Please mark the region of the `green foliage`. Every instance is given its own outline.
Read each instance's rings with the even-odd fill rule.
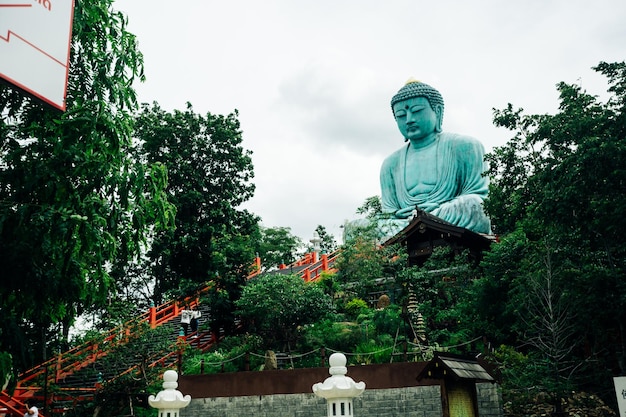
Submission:
[[[328,295],[333,299],[337,293],[341,291],[341,287],[337,280],[336,276],[336,272],[322,271],[319,278],[316,280],[316,284]]]
[[[501,345],[490,354],[489,359],[492,363],[497,364],[502,380],[503,397],[512,411],[527,408],[529,404],[537,403],[538,399],[552,409],[556,409],[556,405],[572,394],[574,387],[570,384],[561,387],[561,382],[554,386],[555,380],[551,374],[551,361],[544,356],[533,353],[525,354],[509,346]],[[579,407],[584,405],[579,403]]]
[[[7,392],[12,393],[16,383],[16,376],[13,370],[13,362],[11,354],[4,352],[0,352],[0,387],[4,387],[5,383],[7,386]]]
[[[358,208],[356,212],[358,214],[365,214],[368,219],[372,220],[376,220],[382,213],[382,204],[380,196],[376,195],[377,196],[372,196],[367,198],[363,204],[363,205]]]
[[[161,302],[164,294],[179,287],[183,277],[199,285],[219,277],[224,280],[229,280],[228,274],[238,271],[232,279],[240,283],[237,277],[245,277],[254,258],[253,241],[258,238],[257,219],[246,211],[237,210],[239,206],[253,195],[251,152],[242,147],[242,134],[236,111],[226,116],[210,114],[202,115],[195,113],[190,103],[184,111],[166,112],[156,102],[152,106],[144,105],[136,118],[136,136],[141,142],[142,158],[151,163],[157,163],[167,168],[168,175],[167,196],[176,208],[175,228],[158,233],[148,255],[152,274],[156,280],[154,300],[157,304]],[[229,287],[229,292],[236,292],[236,284]]]
[[[299,351],[310,351],[324,347],[334,351],[347,352],[354,352],[355,346],[362,341],[363,335],[362,327],[354,322],[336,321],[336,319],[325,319],[314,323],[303,326],[300,340],[297,346]]]
[[[337,250],[337,244],[335,238],[332,234],[328,233],[325,227],[321,225],[318,225],[315,230],[315,232],[320,240],[318,244],[320,246],[316,249],[312,241],[308,248],[308,252],[312,252],[316,250],[323,254],[328,254],[332,253]]]
[[[401,316],[401,307],[397,305],[391,305],[386,308],[378,310],[373,310],[372,322],[376,329],[376,333],[380,338],[384,335],[395,335],[399,333],[397,332],[405,327],[404,319]]]
[[[261,237],[258,243],[257,253],[261,260],[262,269],[265,271],[275,269],[282,264],[288,265],[294,262],[303,245],[302,241],[298,237],[291,234],[291,229],[287,227],[277,227],[273,228],[260,228]]]
[[[367,299],[369,294],[379,289],[380,281],[389,278],[393,280],[406,264],[406,256],[403,250],[393,245],[381,247],[378,241],[378,230],[374,221],[367,226],[355,229],[350,237],[344,244],[336,260],[337,274],[337,281],[342,284],[346,295]]]
[[[393,340],[387,341],[387,343],[382,343],[372,340],[368,340],[356,346],[354,362],[362,365],[373,364],[388,363],[392,360],[393,346]]]
[[[296,330],[297,335],[290,345],[281,347],[279,341],[268,343],[271,337],[259,338],[259,332],[236,337],[228,337],[207,355],[192,351],[186,352],[184,362],[185,373],[199,373],[202,366],[204,373],[241,371],[245,369],[245,353],[248,352],[250,369],[258,369],[264,362],[265,349],[271,348],[279,352],[288,347],[293,355],[288,366],[302,367],[320,366],[321,349],[325,348],[327,353],[337,351],[355,355],[353,363],[382,363],[390,361],[395,347],[395,355],[401,354],[404,337],[398,337],[404,324],[400,312],[400,306],[392,305],[383,310],[363,309],[358,322],[344,321],[340,315],[329,315],[312,323],[301,325]]]
[[[368,309],[367,303],[363,300],[359,298],[354,298],[345,304],[344,309],[347,316],[352,319],[356,319],[363,311]]]
[[[124,264],[137,256],[156,231],[167,229],[173,225],[173,210],[164,192],[167,175],[162,165],[137,160],[131,137],[133,119],[130,115],[136,106],[132,81],[143,76],[143,63],[135,37],[126,31],[126,18],[111,9],[112,0],[97,0],[75,4],[66,113],[59,113],[7,86],[0,86],[0,237],[0,260],[3,266],[3,284],[0,289],[3,342],[0,350],[7,348],[5,340],[12,340],[11,347],[17,370],[23,370],[48,356],[48,350],[66,347],[68,331],[75,317],[87,309],[105,306],[114,285],[107,266],[115,262]],[[59,323],[63,336],[59,338]]]
[[[248,367],[252,370],[258,370],[265,360],[257,355],[250,355],[246,358],[246,353],[261,351],[262,341],[260,337],[255,335],[239,335],[237,336],[229,336],[223,339],[216,347],[205,353],[200,352],[196,350],[189,350],[185,352],[182,370],[184,374],[210,374],[224,372],[234,372],[246,370],[246,359],[249,360]]]
[[[142,158],[151,163],[157,163],[167,168],[168,182],[166,193],[176,208],[175,228],[157,233],[144,265],[154,279],[153,301],[158,305],[167,297],[182,298],[212,282],[209,293],[205,297],[205,302],[212,306],[210,319],[212,328],[216,331],[222,329],[228,333],[234,330],[234,301],[238,299],[255,257],[255,248],[260,238],[257,216],[237,208],[252,196],[254,191],[251,152],[243,148],[241,131],[237,111],[229,115],[197,114],[189,102],[185,111],[166,112],[155,102],[152,106],[144,105],[136,118],[136,135],[141,144]]]
[[[499,233],[513,232],[516,223],[523,219],[526,226],[552,227],[568,235],[576,231],[580,240],[587,240],[592,247],[602,247],[612,249],[625,227],[624,218],[621,214],[624,207],[623,190],[626,173],[623,163],[626,156],[624,103],[625,95],[621,87],[626,77],[626,65],[622,63],[611,64],[601,63],[595,69],[609,78],[609,92],[613,94],[606,103],[602,103],[595,97],[583,91],[579,86],[562,83],[558,85],[560,96],[560,112],[554,115],[524,115],[510,105],[506,109],[494,112],[494,124],[515,131],[515,136],[505,146],[497,148],[488,157],[491,167],[492,185],[489,198],[485,205]]]
[[[623,240],[625,234],[626,182],[626,63],[601,63],[594,69],[607,77],[609,97],[605,102],[583,90],[580,86],[561,83],[557,86],[560,97],[559,111],[553,115],[525,115],[511,106],[494,112],[494,124],[513,130],[514,136],[505,146],[497,148],[489,155],[491,183],[490,195],[485,205],[497,231],[505,237],[484,260],[485,276],[474,285],[478,323],[496,340],[513,345],[525,344],[525,354],[533,359],[528,379],[546,388],[559,408],[566,391],[575,385],[607,393],[605,378],[592,379],[589,375],[599,369],[611,369],[614,375],[626,372],[623,348],[626,290],[623,280],[626,270],[626,247]]]
[[[472,282],[480,275],[480,270],[466,252],[457,255],[451,247],[441,247],[435,249],[433,253],[423,266],[417,266],[405,269],[399,275],[399,280],[405,291],[405,297],[411,296],[415,298],[418,310],[422,315],[425,322],[429,345],[451,346],[465,343],[480,335],[473,332],[473,313],[466,303],[471,297]]]
[[[524,298],[524,293],[515,290],[516,284],[524,282],[527,266],[524,260],[531,248],[530,243],[523,231],[519,230],[503,237],[499,243],[492,246],[490,251],[484,254],[484,258],[481,263],[483,275],[473,281],[466,304],[466,314],[470,315],[473,329],[486,337],[494,344],[515,344],[518,336],[523,330],[523,326],[517,320],[517,311]]]
[[[266,274],[252,280],[244,288],[240,299],[236,301],[238,312],[247,323],[250,329],[263,337],[268,347],[285,344],[289,347],[297,340],[299,326],[316,322],[334,311],[331,298],[323,292],[322,288],[314,283],[305,283],[298,275],[280,274]]]
[[[512,346],[501,345],[490,354],[489,359],[498,365],[499,372],[502,374],[502,385],[505,390],[521,390],[529,387],[533,387],[537,382],[534,374],[530,368],[532,365],[532,360],[529,356],[515,350]]]

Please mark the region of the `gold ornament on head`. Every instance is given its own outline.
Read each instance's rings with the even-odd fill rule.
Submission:
[[[411,77],[406,81],[405,85],[407,85],[413,83],[420,83],[422,82],[418,80],[413,77]]]

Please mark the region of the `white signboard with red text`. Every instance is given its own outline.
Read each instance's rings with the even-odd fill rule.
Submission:
[[[74,0],[0,0],[0,77],[34,96],[55,107],[64,110],[69,68],[70,47],[74,4]]]

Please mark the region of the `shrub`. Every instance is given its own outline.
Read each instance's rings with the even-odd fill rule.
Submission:
[[[353,352],[355,347],[362,339],[362,334],[361,329],[357,324],[349,322],[338,322],[328,319],[320,322],[304,326],[302,329],[301,342],[298,346],[299,351],[308,351],[323,347],[342,352]]]
[[[354,298],[345,305],[344,309],[347,317],[354,319],[360,314],[364,311],[368,310],[367,303],[363,300],[359,298]]]
[[[361,343],[356,346],[356,354],[355,359],[356,363],[361,364],[388,363],[390,362],[393,351],[393,343],[382,344],[370,339],[369,341]]]
[[[405,323],[401,316],[401,307],[395,305],[391,305],[384,309],[375,311],[373,315],[372,320],[378,334],[383,334],[385,333],[395,335],[399,329],[403,328]]]
[[[244,371],[246,368],[246,353],[259,351],[262,341],[259,336],[251,335],[227,336],[216,348],[208,352],[203,353],[196,350],[189,350],[184,354],[182,370],[186,374],[199,374],[201,373],[210,374],[222,372],[229,372]],[[264,359],[254,355],[249,355],[249,364],[250,370],[257,369],[264,363]]]

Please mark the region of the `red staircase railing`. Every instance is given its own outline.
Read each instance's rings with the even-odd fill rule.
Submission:
[[[3,391],[0,395],[0,414],[4,414],[2,409],[15,413],[19,410],[19,415],[24,414],[24,403],[30,399],[38,396],[45,386],[55,383],[92,364],[102,357],[106,356],[111,349],[127,342],[132,335],[136,335],[141,323],[148,322],[152,329],[170,321],[178,316],[183,305],[193,308],[197,307],[199,295],[209,290],[210,285],[199,291],[197,295],[188,297],[181,302],[171,301],[158,307],[153,306],[146,312],[136,318],[129,321],[104,333],[100,338],[88,341],[56,356],[18,375],[18,382],[12,397]],[[78,389],[61,389],[60,392],[79,391],[84,394],[95,391],[95,387],[86,387]]]
[[[329,255],[323,254],[322,253],[320,261],[315,263],[309,268],[305,269],[301,275],[305,282],[309,282],[318,280],[321,276],[322,272],[336,272],[336,270],[333,266],[338,256],[339,250]]]
[[[282,270],[286,269],[301,268],[299,274],[306,282],[314,281],[320,278],[322,272],[336,272],[336,268],[333,266],[340,252],[339,250],[338,250],[330,254],[322,254],[318,261],[317,252],[311,252],[304,255],[304,257],[288,265],[283,264],[278,267]],[[303,269],[302,267],[307,267]]]

